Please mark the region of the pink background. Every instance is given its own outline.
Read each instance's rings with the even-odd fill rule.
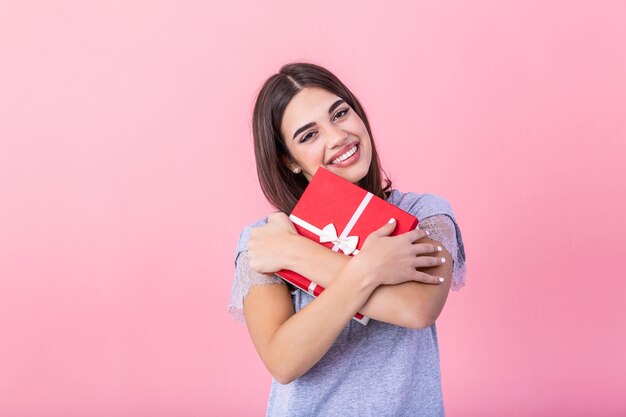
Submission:
[[[452,205],[463,232],[468,257],[468,285],[451,296],[438,322],[446,412],[450,416],[626,416],[626,343],[623,269],[626,201],[624,187],[626,144],[626,3],[622,1],[533,1],[507,5],[491,1],[402,1],[382,10],[379,2],[323,1],[300,5],[290,1],[255,2],[143,1],[88,2],[0,1],[0,416],[263,416],[271,377],[255,353],[245,327],[232,321],[226,310],[233,272],[233,254],[241,228],[270,211],[257,185],[249,123],[253,99],[263,80],[288,61],[307,60],[328,66],[354,90],[367,109],[383,162],[398,189],[443,195]]]

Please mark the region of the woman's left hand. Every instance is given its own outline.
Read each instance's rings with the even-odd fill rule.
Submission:
[[[268,224],[253,228],[248,241],[248,255],[251,268],[259,273],[272,273],[287,268],[287,257],[290,247],[293,243],[292,237],[296,236],[299,237],[298,233],[286,214],[281,212],[273,212],[268,217]]]

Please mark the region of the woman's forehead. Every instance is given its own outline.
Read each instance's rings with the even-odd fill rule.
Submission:
[[[285,110],[283,118],[283,126],[287,125],[298,124],[298,125],[313,122],[312,118],[322,117],[328,114],[329,109],[335,102],[341,98],[335,94],[324,89],[316,87],[308,87],[303,89],[291,99]]]

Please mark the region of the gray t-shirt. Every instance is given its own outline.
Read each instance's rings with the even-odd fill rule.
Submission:
[[[305,374],[285,386],[272,380],[266,416],[340,416],[344,417],[421,416],[444,416],[444,410],[441,387],[439,354],[436,325],[417,330],[389,324],[372,319],[366,326],[351,319],[326,354]],[[452,290],[458,290],[465,285],[465,253],[461,233],[449,203],[438,195],[407,193],[393,190],[387,201],[417,217],[419,221],[418,228],[430,231],[430,238],[444,245],[453,258],[453,275]],[[246,250],[250,229],[268,222],[265,218],[245,228],[241,235],[235,257],[235,274],[228,311],[235,318],[243,322],[243,299],[251,286],[269,284],[286,285],[279,278],[256,273],[249,268]],[[315,298],[307,293],[290,286],[293,303],[296,313]]]

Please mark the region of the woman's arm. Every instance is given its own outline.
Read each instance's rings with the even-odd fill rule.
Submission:
[[[353,316],[367,300],[377,284],[372,280],[364,278],[355,266],[347,264],[345,268],[340,272],[334,281],[321,295],[295,314],[289,289],[286,285],[268,285],[252,287],[244,300],[244,312],[246,323],[254,345],[265,366],[279,383],[287,384],[305,373],[321,359]]]
[[[376,288],[359,312],[373,319],[405,327],[417,329],[431,326],[437,319],[445,304],[452,279],[452,257],[446,248],[438,242],[425,237],[418,241],[423,254],[436,254],[436,256],[420,256],[421,266],[417,268],[423,271],[423,282],[406,282],[396,285],[384,285]],[[325,288],[329,286],[349,261],[350,257],[327,248],[301,236],[291,236],[290,246],[286,255],[290,262],[284,267],[311,279]],[[444,282],[439,284],[438,277],[444,277]],[[441,258],[446,259],[442,264]],[[441,247],[441,252],[436,248]]]
[[[323,293],[295,315],[290,294],[287,285],[265,285],[252,287],[244,300],[244,316],[254,345],[264,364],[279,383],[286,384],[305,373],[320,360],[355,313],[361,309],[378,285],[393,285],[420,278],[415,268],[415,247],[412,243],[419,235],[420,231],[413,231],[401,236],[389,237],[395,225],[385,225],[367,238],[358,257],[351,257]],[[397,265],[397,271],[391,272],[390,265]],[[248,252],[256,251],[253,244]]]
[[[410,328],[422,328],[430,326],[437,318],[445,303],[450,286],[452,275],[452,258],[444,246],[426,237],[424,232],[417,230],[420,234],[414,246],[418,249],[415,268],[424,269],[429,273],[419,272],[421,282],[408,282],[393,286],[381,286],[376,288],[360,312],[376,320]],[[282,269],[289,269],[309,278],[327,288],[350,259],[348,256],[334,252],[327,248],[297,234],[292,224],[284,213],[272,213],[268,219],[268,224],[255,230],[248,244],[255,249],[252,267],[259,272],[272,272]],[[444,284],[438,284],[438,277],[444,277]],[[438,246],[442,246],[442,252],[437,251]],[[390,265],[391,270],[395,270],[396,265]],[[441,263],[441,258],[445,258],[445,262]]]

